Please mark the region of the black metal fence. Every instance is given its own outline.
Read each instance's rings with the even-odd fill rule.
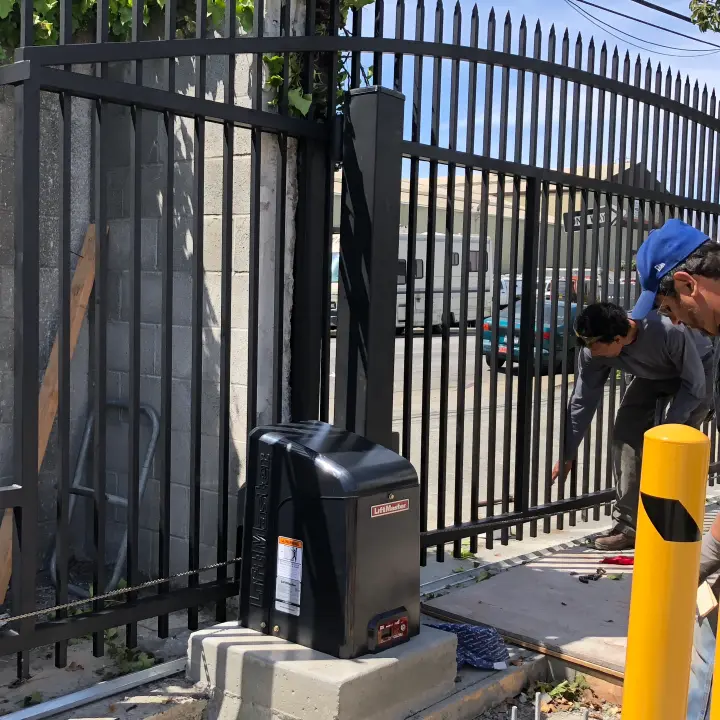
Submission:
[[[334,421],[397,447],[417,466],[421,480],[423,564],[429,547],[443,560],[449,543],[456,558],[485,544],[533,535],[608,512],[613,495],[609,449],[611,425],[626,379],[613,377],[568,482],[551,483],[552,466],[563,453],[565,412],[574,370],[573,312],[592,298],[612,298],[629,307],[635,296],[632,257],[650,228],[669,216],[684,217],[715,237],[720,213],[720,120],[715,96],[652,68],[601,50],[576,42],[572,64],[570,38],[535,29],[530,53],[524,19],[515,37],[509,16],[496,49],[496,19],[491,11],[483,48],[477,7],[465,27],[457,5],[448,38],[440,2],[431,23],[422,1],[410,11],[401,0],[392,13],[375,0],[372,37],[363,32],[361,12],[352,12],[346,35],[334,16],[325,35],[316,34],[313,2],[301,33],[291,35],[290,4],[282,5],[280,37],[264,36],[262,1],[255,6],[256,33],[237,37],[234,3],[228,4],[223,37],[208,37],[206,1],[198,2],[195,39],[176,39],[176,3],[166,2],[164,40],[141,40],[142,3],[135,3],[132,42],[108,43],[108,2],[98,3],[97,43],[71,43],[71,1],[60,0],[60,45],[33,47],[31,2],[22,1],[22,44],[14,64],[0,69],[0,83],[15,87],[15,325],[13,486],[0,492],[1,507],[14,507],[18,534],[10,621],[0,639],[0,653],[20,652],[20,673],[29,673],[29,648],[55,643],[57,665],[65,664],[67,640],[92,632],[96,654],[103,654],[105,629],[126,624],[128,645],[135,645],[137,622],[157,616],[159,635],[168,635],[167,613],[189,608],[188,626],[198,627],[198,605],[215,603],[217,620],[226,618],[226,599],[237,593],[237,525],[232,510],[243,459],[232,441],[259,421],[317,418]],[[128,325],[126,587],[107,597],[108,484],[108,330],[114,294],[103,231],[98,233],[88,379],[93,416],[91,540],[93,602],[87,613],[71,613],[69,500],[71,493],[70,349],[72,97],[92,101],[93,222],[99,230],[108,226],[107,155],[116,139],[108,129],[108,111],[117,106],[129,107],[130,157],[127,203],[131,232],[122,291]],[[59,346],[56,495],[57,576],[51,608],[37,607],[36,582],[45,561],[39,549],[38,378],[42,375],[40,327],[41,165],[38,149],[42,99],[49,93],[60,106],[61,214],[57,249]],[[155,573],[141,573],[141,402],[145,402],[142,336],[147,311],[143,280],[143,118],[153,114],[162,120],[158,265],[160,308],[157,371],[159,430]],[[190,119],[193,150],[188,196],[191,220],[189,351],[180,350],[175,328],[180,300],[175,259],[178,230],[176,119]],[[206,206],[219,199],[221,229],[216,404],[206,400]],[[188,458],[186,562],[174,564],[172,500],[180,495],[173,432],[177,424],[176,362],[189,363],[187,422]],[[246,382],[232,382],[242,340],[233,335],[238,273],[234,260],[236,186],[248,195]],[[320,66],[326,97],[316,95],[305,119],[290,114],[288,69],[299,57],[305,94],[313,90],[313,72]],[[263,56],[281,56],[284,73],[276,108],[265,107]],[[233,91],[239,58],[251,56],[252,108],[238,103]],[[222,126],[222,166],[215,177],[206,173],[206,130]],[[207,62],[223,57],[226,85],[223,100],[206,99]],[[214,453],[215,524],[203,522],[204,465]],[[396,91],[350,93],[342,131],[336,117],[335,88],[357,89],[367,83]],[[176,62],[193,57],[198,78],[192,95],[175,86]],[[249,132],[250,176],[241,178],[234,146],[237,128]],[[276,206],[270,214],[262,202],[263,173],[273,167]],[[341,217],[333,217],[334,168],[342,160]],[[156,61],[165,65],[162,82],[151,87],[142,71]],[[337,284],[332,281],[333,227],[340,226]],[[287,208],[293,167],[297,168],[297,211]],[[206,451],[206,424],[218,422],[217,446]],[[117,63],[130,63],[129,82],[109,78]],[[208,528],[213,536],[213,562],[200,562]],[[294,227],[293,268],[285,267],[288,227]],[[291,321],[284,303],[289,277],[293,283]],[[331,303],[337,303],[337,339],[330,332]]]
[[[14,192],[15,340],[13,485],[0,489],[0,509],[13,508],[17,531],[8,615],[0,632],[0,654],[19,652],[18,673],[29,676],[31,648],[55,644],[56,665],[65,666],[69,639],[92,634],[95,655],[105,653],[105,630],[125,624],[127,646],[136,646],[138,622],[157,617],[157,635],[168,637],[168,613],[187,609],[189,629],[198,628],[199,605],[214,604],[217,621],[226,619],[228,599],[238,594],[239,531],[235,513],[237,489],[244,461],[237,443],[258,421],[277,422],[283,419],[284,339],[288,326],[286,307],[286,228],[293,227],[299,264],[307,261],[302,247],[313,232],[330,238],[332,170],[332,133],[335,104],[326,100],[327,116],[316,120],[291,116],[288,102],[290,49],[312,57],[315,18],[309,13],[303,38],[290,38],[290,5],[282,5],[279,37],[265,38],[263,0],[255,5],[256,28],[253,36],[236,38],[236,4],[228,2],[223,37],[209,36],[206,1],[197,2],[196,38],[176,40],[177,2],[166,3],[164,40],[142,41],[143,2],[134,3],[132,42],[108,42],[108,0],[98,3],[97,43],[72,43],[72,0],[62,1],[60,45],[33,46],[32,1],[23,0],[21,44],[13,64],[0,68],[0,83],[14,88],[15,123]],[[43,162],[38,148],[44,108],[59,103],[60,211],[56,265],[58,269],[56,486],[50,501],[55,522],[52,600],[39,600],[49,558],[37,539],[45,503],[39,495],[38,427],[47,420],[37,398],[42,365],[40,251],[48,231],[43,222]],[[93,419],[89,482],[79,487],[72,482],[74,435],[71,420],[71,222],[78,209],[71,190],[74,147],[72,111],[76,97],[92,101],[92,222],[98,231],[93,298],[89,308],[90,360],[84,385],[89,388],[89,411]],[[119,386],[126,399],[126,435],[111,442],[126,441],[126,511],[118,518],[109,477],[109,419]],[[70,498],[77,495],[90,498],[88,552],[91,566],[81,590],[91,601],[72,595],[76,533],[70,525]],[[142,437],[141,404],[152,400],[160,419],[155,462],[156,497],[141,497]],[[119,196],[111,187],[108,159],[120,139],[110,119],[122,106],[129,136],[129,183]],[[108,528],[114,520],[126,526],[124,583],[111,585]],[[118,201],[126,211],[131,233],[122,247],[121,287],[113,286],[110,252],[119,249],[110,224]],[[279,89],[277,108],[266,107],[263,55],[281,53],[287,84]],[[243,66],[251,81],[251,108],[235,98],[237,64],[246,56],[253,61]],[[145,258],[145,220],[157,210],[159,230],[156,262]],[[211,130],[221,128],[221,170],[210,176],[206,154]],[[209,61],[219,55],[225,95],[209,100]],[[208,251],[218,256],[219,291],[209,304]],[[119,319],[128,324],[127,345],[109,348],[110,327]],[[147,367],[144,334],[152,322],[158,334],[156,359]],[[185,59],[193,61],[195,88],[177,88],[179,69]],[[286,204],[296,167],[301,199],[297,219]],[[120,383],[110,387],[118,352],[128,357]],[[248,221],[247,243],[238,262],[238,221]],[[220,219],[220,233],[205,245],[209,214]],[[261,194],[267,186],[275,191],[275,208],[261,208]],[[152,180],[143,164],[148,145],[157,155]],[[184,220],[193,246],[178,260]],[[313,63],[309,59],[301,76],[305,91],[311,88]],[[235,146],[240,128],[249,148],[241,158]],[[161,131],[147,140],[147,123],[152,115]],[[212,369],[208,361],[208,337],[217,338]],[[188,457],[178,456],[177,438],[188,440]],[[189,343],[178,343],[178,326],[186,324]],[[158,304],[158,318],[150,319],[150,302]],[[118,67],[130,70],[125,82],[117,77]],[[316,272],[316,296],[322,297],[322,282]],[[181,388],[178,364],[188,367]],[[138,522],[148,514],[150,535]],[[177,172],[182,163],[193,166],[187,175]],[[305,212],[312,194],[316,213]],[[273,157],[272,174],[263,179]]]
[[[530,34],[525,19],[515,28],[508,13],[500,29],[492,9],[482,27],[477,6],[467,22],[458,3],[450,19],[439,1],[434,9],[398,2],[393,11],[381,1],[374,4],[374,22],[368,30],[360,13],[354,13],[352,36],[335,46],[350,59],[349,86],[360,86],[371,65],[373,85],[390,85],[406,97],[401,201],[408,246],[399,248],[404,267],[419,267],[398,285],[397,324],[405,339],[396,341],[394,383],[380,386],[382,392],[394,392],[393,429],[399,433],[402,452],[417,466],[421,479],[423,548],[435,547],[438,561],[445,558],[445,543],[451,543],[454,557],[478,550],[477,534],[485,534],[487,548],[496,540],[522,539],[527,522],[531,536],[570,524],[609,513],[613,490],[611,458],[612,424],[627,378],[613,377],[567,481],[551,482],[552,467],[563,454],[565,413],[575,370],[573,319],[576,309],[595,299],[612,300],[630,309],[639,291],[634,272],[634,255],[648,232],[669,217],[681,217],[717,238],[720,186],[718,105],[715,93],[653,65],[571,38],[552,29],[545,37],[539,22]],[[504,298],[503,274],[508,288],[522,287],[516,304],[513,291]],[[715,456],[715,428],[708,428]],[[339,379],[344,359],[335,370]]]

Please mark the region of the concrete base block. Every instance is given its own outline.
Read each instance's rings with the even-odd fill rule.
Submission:
[[[370,720],[402,720],[429,706],[453,687],[456,676],[456,636],[423,626],[419,636],[399,647],[353,660],[340,660],[282,639],[265,635],[228,623],[191,635],[188,651],[188,673],[191,681],[205,686],[211,691],[208,720]]]

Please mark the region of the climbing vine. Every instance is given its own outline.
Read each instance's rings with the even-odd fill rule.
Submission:
[[[303,87],[303,64],[301,55],[290,54],[288,60],[289,83],[287,100],[291,115],[306,116],[314,105],[316,117],[323,117],[327,102],[327,79],[330,74],[327,54],[318,58],[313,69],[312,90],[307,93]],[[52,45],[58,42],[60,22],[60,0],[34,0],[34,36],[36,45]],[[9,60],[20,41],[20,0],[0,0],[0,62]],[[208,0],[208,23],[210,27],[222,27],[226,9],[226,1],[235,2],[238,23],[246,33],[252,31],[254,15],[254,0]],[[109,36],[111,41],[127,41],[131,37],[133,0],[109,0]],[[96,21],[97,0],[72,0],[73,36],[93,35]],[[266,88],[271,94],[270,106],[278,105],[285,86],[285,61],[283,56],[265,55],[264,60],[267,75]],[[195,35],[195,0],[178,0],[177,13],[177,36],[181,38]],[[157,26],[164,14],[165,0],[145,0],[143,8],[144,24]],[[333,0],[318,0],[316,7],[316,33],[322,35],[327,35]],[[350,12],[372,4],[375,0],[340,0],[340,32],[344,32]],[[349,77],[347,67],[348,55],[338,54],[336,102],[339,102]],[[367,81],[369,71],[364,71],[363,75]]]

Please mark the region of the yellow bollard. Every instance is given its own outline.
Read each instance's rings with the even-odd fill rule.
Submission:
[[[711,696],[710,715],[710,720],[720,720],[720,682],[715,682],[713,677]],[[720,643],[716,642],[715,663],[714,668],[720,669]],[[709,617],[712,618],[714,614],[713,612]]]
[[[700,552],[710,448],[709,438],[696,429],[682,425],[660,425],[645,433],[641,479],[635,559],[631,600],[622,715],[629,720],[685,720],[687,711],[687,697],[694,625]]]

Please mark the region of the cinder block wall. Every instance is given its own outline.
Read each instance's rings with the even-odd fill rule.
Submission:
[[[173,316],[171,512],[171,572],[187,568],[189,516],[192,337],[192,267],[194,260],[195,164],[194,128],[191,120],[175,119],[174,158]],[[214,563],[218,505],[221,288],[223,127],[206,122],[204,206],[203,354],[201,508],[201,563]],[[162,253],[167,143],[163,117],[156,113],[144,113],[143,124],[141,295],[141,401],[159,413],[161,392]],[[114,138],[108,159],[109,277],[108,332],[108,397],[128,402],[129,340],[131,314],[129,295],[130,194],[132,186],[129,163],[131,126],[128,111],[115,107],[110,120],[110,137]],[[246,395],[250,148],[249,131],[236,130],[234,152],[232,306],[232,375],[231,402],[234,421],[231,448],[231,485],[236,492],[240,477],[244,444]],[[143,570],[153,576],[157,567],[160,487],[164,473],[157,451],[141,505],[140,526]],[[108,420],[108,491],[126,496],[128,480],[128,425],[121,413],[112,413]],[[208,63],[207,98],[223,100],[223,61],[213,57]],[[194,94],[196,78],[194,62],[184,58],[176,64],[176,90]],[[125,510],[115,510],[108,525],[108,561],[115,554],[126,525]],[[239,63],[235,90],[239,104],[248,102],[249,63]],[[159,62],[145,66],[144,83],[164,86],[165,70]],[[149,425],[142,427],[141,450],[143,457],[151,435]],[[234,491],[231,500],[231,518],[235,516]],[[114,68],[114,75],[124,75],[124,68]]]
[[[195,172],[194,124],[190,119],[175,119],[174,177],[172,418],[171,517],[171,574],[187,569],[189,551],[191,412],[192,267],[194,262]],[[215,562],[218,521],[222,243],[223,125],[205,124],[204,235],[202,411],[201,446],[201,566]],[[236,489],[243,483],[246,447],[251,131],[235,128],[232,199],[233,233],[232,264],[230,434],[230,520],[229,559],[235,554]],[[167,141],[164,120],[158,113],[143,113],[141,336],[141,401],[159,412],[161,392],[162,250]],[[108,201],[110,235],[108,345],[108,397],[128,401],[130,308],[129,304],[130,172],[130,118],[126,109],[114,108],[110,121],[114,140],[109,158]],[[278,151],[276,138],[264,134],[261,177],[259,343],[258,409],[261,422],[270,420],[272,354],[274,254]],[[157,451],[141,506],[140,524],[141,570],[152,577],[157,575],[159,502],[164,473]],[[294,143],[289,149],[286,231],[284,330],[287,373],[292,299],[292,272],[297,194]],[[126,496],[128,477],[128,426],[122,414],[113,413],[108,422],[108,490]],[[206,98],[223,102],[227,76],[225,59],[213,57],[207,61]],[[236,57],[235,104],[250,106],[253,61],[248,55]],[[194,59],[182,58],[176,62],[176,92],[195,95],[197,76]],[[125,510],[114,511],[108,525],[108,562],[114,558],[126,524]],[[143,83],[166,87],[166,72],[162,63],[145,63]],[[151,432],[148,425],[141,434],[141,453],[145,452]],[[112,70],[117,78],[129,79],[126,67]]]
[[[174,186],[172,374],[171,573],[187,570],[189,529],[192,279],[195,207],[194,180],[194,122],[176,118],[174,128]],[[222,208],[223,126],[206,122],[205,135],[203,325],[201,472],[201,564],[215,563],[218,522]],[[108,172],[106,182],[109,234],[98,233],[98,242],[108,242],[107,399],[127,403],[129,382],[129,266],[131,235],[130,116],[126,108],[107,105],[104,117]],[[163,116],[144,111],[142,128],[141,349],[141,402],[160,413],[161,287],[167,139]],[[235,494],[243,479],[246,440],[250,181],[250,130],[236,129],[234,137],[231,368],[230,535],[229,558],[235,554]],[[14,110],[12,90],[0,90],[0,479],[3,484],[12,482],[13,461],[14,243]],[[57,330],[58,254],[60,220],[59,105],[56,94],[43,95],[40,144],[41,152],[40,383]],[[278,149],[274,136],[263,136],[261,183],[258,413],[260,423],[270,419],[274,295],[273,291]],[[88,101],[73,100],[72,149],[72,273],[93,213],[92,108]],[[160,484],[169,472],[160,466],[158,445],[151,467],[140,513],[140,571],[157,577]],[[72,364],[72,469],[77,463],[81,437],[91,405],[91,344],[86,320]],[[53,432],[40,477],[40,525],[39,562],[47,564],[53,545],[56,523],[57,449]],[[128,423],[123,411],[108,410],[107,491],[127,497],[128,471]],[[295,143],[291,140],[288,152],[284,319],[285,371],[289,372],[289,347],[296,201]],[[92,559],[91,504],[79,497],[72,526],[74,555]],[[205,98],[224,101],[228,65],[224,58],[210,57],[207,62]],[[126,526],[125,509],[108,509],[106,562],[114,563]],[[250,106],[253,59],[249,56],[236,57],[235,104]],[[176,60],[176,92],[195,95],[197,78],[194,57]],[[163,61],[144,64],[144,85],[167,88],[167,73]],[[265,34],[278,34],[279,0],[266,3]],[[128,65],[110,67],[111,79],[130,81]],[[141,433],[141,462],[150,440],[150,424],[144,422]],[[293,6],[294,27],[304,26],[304,6]]]

